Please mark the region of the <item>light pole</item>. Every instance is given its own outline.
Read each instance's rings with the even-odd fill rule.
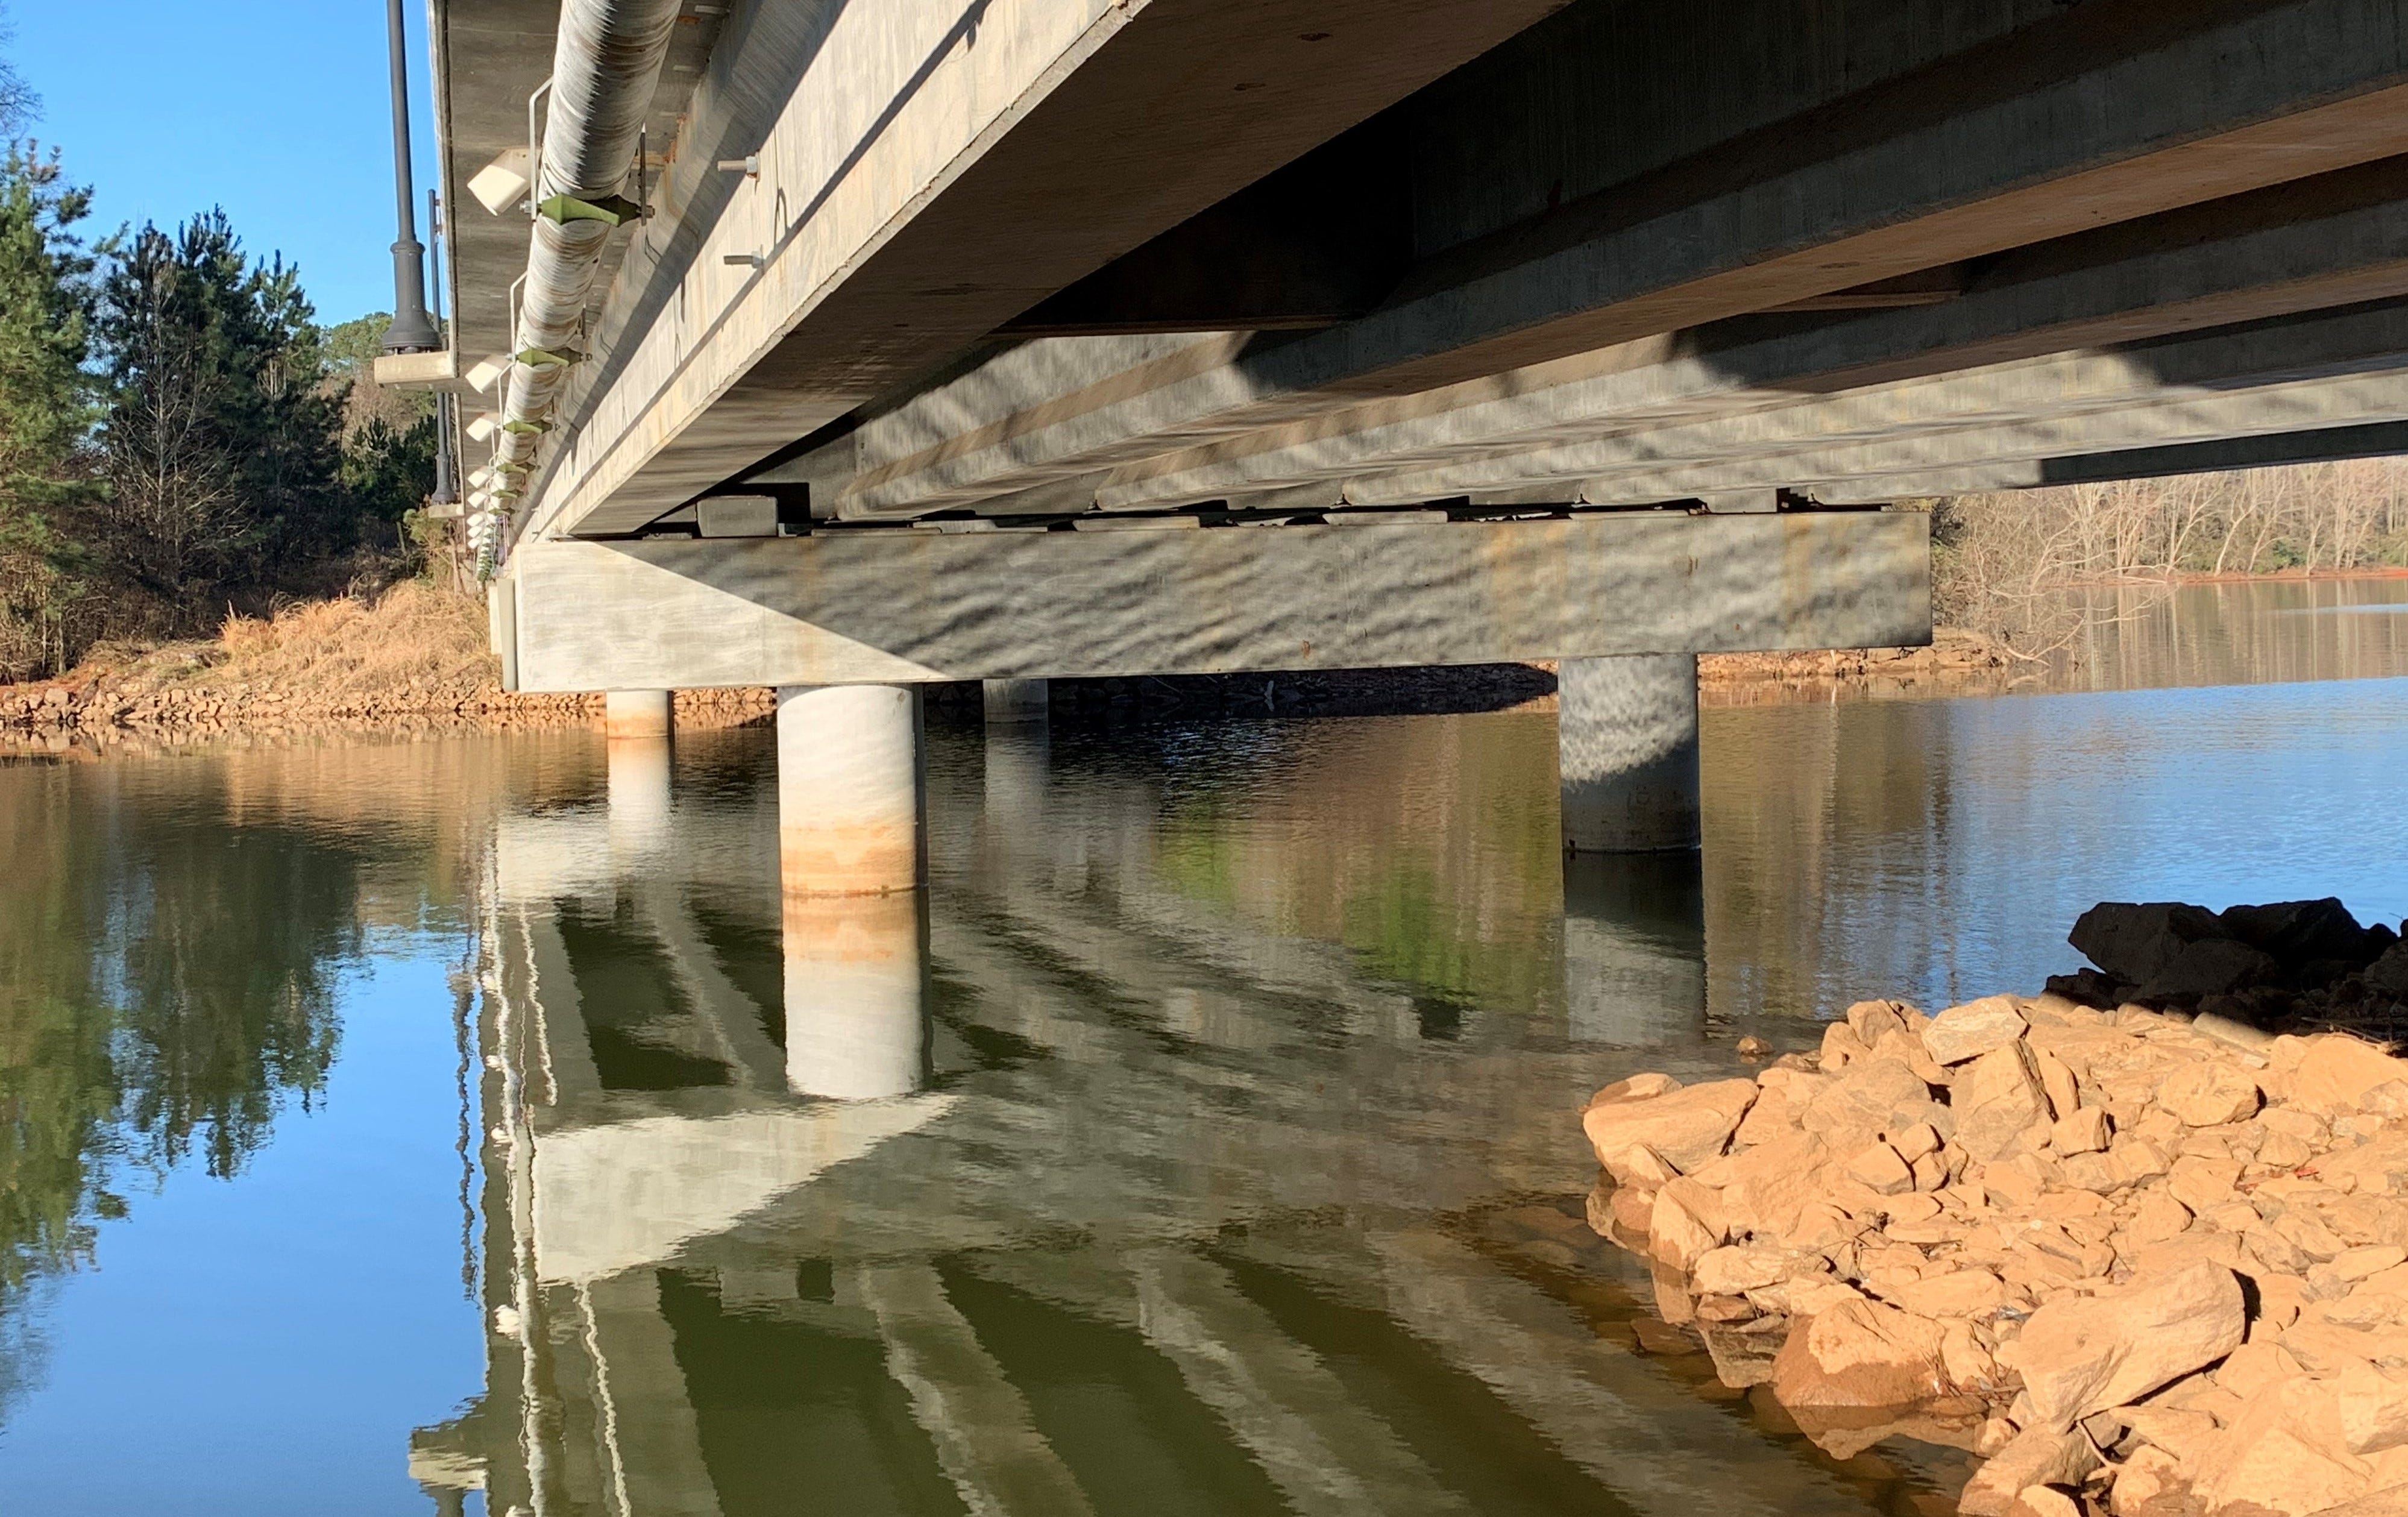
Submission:
[[[390,353],[438,351],[443,342],[426,309],[422,245],[417,241],[408,103],[408,76],[402,0],[388,0],[389,42],[396,193],[397,239],[392,246],[394,268],[394,313],[381,342],[383,351]]]
[[[430,500],[437,505],[454,505],[459,500],[454,452],[454,395],[447,390],[436,391],[437,448],[435,483]],[[429,256],[435,322],[439,331],[442,302],[442,250],[449,248],[449,229],[435,191],[429,190],[427,196],[429,213],[428,233],[432,242]]]

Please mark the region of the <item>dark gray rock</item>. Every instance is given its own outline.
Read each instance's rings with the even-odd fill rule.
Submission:
[[[2272,956],[2287,970],[2315,970],[2326,982],[2338,976],[2321,970],[2321,960],[2340,964],[2343,972],[2366,966],[2387,947],[2387,934],[2362,927],[2338,898],[2230,907],[2216,918],[2224,934]]]
[[[2195,1002],[2208,995],[2227,995],[2245,988],[2271,982],[2281,971],[2274,957],[2247,944],[2226,938],[2210,937],[2187,943],[2152,979],[2143,984],[2135,998],[2144,1001]]]
[[[2408,942],[2396,942],[2363,970],[2362,981],[2369,990],[2397,1001],[2408,1002]]]
[[[2069,936],[2069,942],[2115,980],[2145,986],[2156,980],[2194,942],[2226,937],[2217,917],[2201,907],[2182,903],[2140,903],[2101,902],[2081,915]]]
[[[2103,1009],[2111,1009],[2128,999],[2128,985],[2096,968],[2086,966],[2071,974],[2047,976],[2043,987],[2045,993],[2060,995],[2075,1002]]]
[[[2202,1015],[2213,1013],[2244,1024],[2268,1029],[2283,1026],[2295,1017],[2299,1004],[2299,993],[2282,986],[2258,985],[2231,994],[2212,994],[2202,996],[2196,1009]]]

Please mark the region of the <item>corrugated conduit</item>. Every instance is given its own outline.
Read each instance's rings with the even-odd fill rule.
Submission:
[[[621,198],[681,7],[681,0],[564,0],[538,164],[529,196],[536,208],[494,453],[496,467],[531,467],[571,364],[583,354],[584,315],[609,235],[636,208]]]

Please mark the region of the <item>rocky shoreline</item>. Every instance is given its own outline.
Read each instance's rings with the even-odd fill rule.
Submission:
[[[1971,629],[1935,626],[1932,643],[1920,647],[1721,653],[1699,655],[1699,680],[1719,704],[1747,704],[1800,691],[1826,692],[1835,686],[1883,694],[1899,694],[1943,685],[1953,690],[2003,689],[2019,676],[2028,675],[2041,666],[2036,661],[2018,660],[2002,642]]]
[[[317,695],[270,687],[254,689],[238,682],[218,687],[130,691],[99,680],[83,690],[62,685],[0,691],[0,747],[55,751],[127,744],[177,746],[227,737],[279,737],[332,732],[355,734],[504,731],[598,724],[605,698],[599,694],[509,694],[493,685],[443,683],[406,687],[372,695]],[[674,718],[681,726],[707,729],[766,720],[774,715],[774,695],[767,690],[735,689],[678,692]]]
[[[2401,1517],[2408,1512],[2408,1062],[2350,1031],[2279,1030],[2181,1005],[2172,993],[2101,1007],[2058,992],[1986,997],[1928,1016],[1899,1001],[1862,1001],[1828,1027],[1818,1051],[1770,1057],[1756,1074],[1690,1085],[1643,1073],[1598,1091],[1582,1122],[1604,1172],[1588,1204],[1590,1228],[1649,1263],[1661,1326],[1701,1340],[1725,1385],[1765,1388],[1815,1442],[1844,1459],[1892,1435],[1955,1446],[1984,1457],[1959,1502],[1972,1517]],[[2367,953],[2346,975],[2361,988],[2408,982],[2408,951],[2391,931],[2351,924]],[[2238,923],[2334,922],[2337,901],[2238,909]],[[2128,946],[2150,920],[2200,923],[2163,905],[2108,910]],[[2325,966],[2266,953],[2266,977],[2324,975]]]

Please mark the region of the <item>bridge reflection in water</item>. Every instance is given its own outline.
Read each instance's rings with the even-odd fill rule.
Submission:
[[[1704,927],[1696,862],[1558,861],[1547,718],[1237,725],[1106,740],[1071,731],[931,735],[931,888],[883,901],[779,902],[776,789],[759,733],[681,737],[678,756],[613,752],[607,802],[509,811],[496,823],[480,902],[481,1288],[488,1319],[486,1388],[458,1420],[411,1435],[410,1469],[443,1507],[538,1517],[773,1512],[1809,1513],[1915,1510],[1947,1483],[1948,1460],[1827,1459],[1690,1359],[1642,1358],[1629,1335],[1647,1284],[1577,1221],[1592,1177],[1570,1114],[1591,1088],[1632,1066],[1705,1067]]]

